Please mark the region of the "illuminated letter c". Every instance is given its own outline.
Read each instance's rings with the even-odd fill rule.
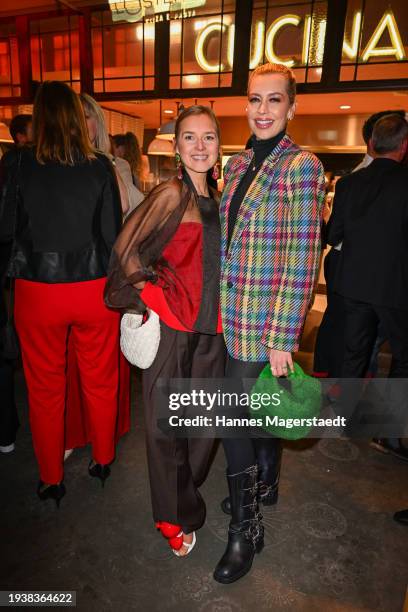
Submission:
[[[214,32],[222,32],[224,33],[226,29],[226,25],[221,23],[211,23],[205,27],[199,34],[196,41],[195,50],[196,59],[201,68],[207,72],[221,72],[224,68],[224,64],[210,64],[207,60],[204,54],[204,47],[208,37]]]
[[[267,32],[265,43],[265,52],[269,62],[282,64],[290,68],[295,64],[293,59],[284,60],[277,56],[274,51],[274,40],[279,30],[288,25],[299,26],[301,19],[299,16],[295,15],[284,15],[286,16],[280,17],[273,22]]]

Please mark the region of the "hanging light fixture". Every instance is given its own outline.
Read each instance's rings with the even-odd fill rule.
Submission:
[[[175,129],[176,119],[161,124],[157,132],[156,137],[158,139],[170,141],[173,141],[175,134]],[[184,109],[184,104],[177,102],[177,117]],[[161,101],[160,103],[160,109],[161,107]]]
[[[147,151],[148,155],[157,155],[166,156],[170,157],[175,155],[174,151],[173,146],[170,140],[155,138],[150,144]]]
[[[13,143],[13,140],[10,134],[9,129],[5,123],[1,122],[0,123],[0,141],[1,141],[9,143]]]
[[[175,133],[175,119],[170,121],[162,124],[159,128],[156,135],[156,139],[166,140],[167,141],[171,141],[174,139]]]
[[[172,142],[174,137],[175,121],[170,121],[160,126],[153,141],[150,144],[148,148],[148,155],[167,156],[174,156],[174,151]],[[161,123],[162,115],[162,99],[159,102],[159,123]]]

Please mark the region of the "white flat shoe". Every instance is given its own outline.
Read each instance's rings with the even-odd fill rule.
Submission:
[[[185,554],[180,554],[178,550],[172,549],[174,554],[178,557],[185,557],[189,555],[193,549],[196,543],[196,535],[194,531],[193,534],[193,538],[191,543],[183,542],[183,546],[188,550]]]
[[[74,450],[75,449],[67,449],[66,451],[65,449],[64,456],[64,461],[66,461],[72,454]]]

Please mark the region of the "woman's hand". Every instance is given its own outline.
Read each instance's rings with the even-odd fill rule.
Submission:
[[[138,290],[142,291],[144,288],[146,284],[146,281],[139,281],[138,283],[134,283],[133,286]]]
[[[292,354],[289,352],[272,349],[271,350],[269,358],[272,374],[275,376],[288,376],[288,370],[294,371],[292,358]]]

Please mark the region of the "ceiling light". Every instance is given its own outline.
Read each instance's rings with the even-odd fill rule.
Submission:
[[[12,143],[14,139],[12,139],[8,128],[6,124],[2,122],[0,124],[0,140],[4,142],[7,142]]]
[[[148,155],[158,155],[165,156],[169,157],[174,156],[174,151],[172,143],[168,140],[161,139],[155,138],[150,144],[147,151]]]
[[[175,122],[176,121],[172,120],[161,125],[158,130],[156,135],[156,139],[161,139],[171,141],[174,139],[175,135]]]
[[[136,27],[136,37],[138,41],[144,41],[142,40],[149,41],[147,40],[154,41],[155,37],[155,29],[154,24],[141,24]]]
[[[201,77],[198,75],[186,75],[184,76],[183,77],[183,82],[187,85],[192,86],[199,85],[201,82]]]
[[[165,109],[163,112],[165,113],[163,114],[173,114],[174,112],[174,111],[169,109]]]
[[[351,107],[350,105],[340,105],[340,107],[339,108],[343,110],[347,110],[352,108]]]
[[[182,30],[182,23],[179,21],[174,21],[176,22],[171,22],[170,27],[170,34],[176,36],[181,34]]]

